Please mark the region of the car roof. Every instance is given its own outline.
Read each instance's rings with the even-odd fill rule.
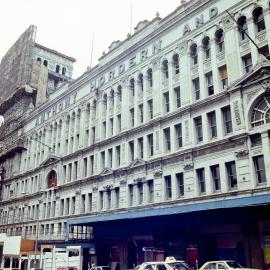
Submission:
[[[210,263],[223,262],[236,262],[233,260],[218,260],[214,261],[209,261],[205,263]]]

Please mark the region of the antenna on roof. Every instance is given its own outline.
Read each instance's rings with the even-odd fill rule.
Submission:
[[[92,60],[93,52],[94,38],[94,31],[92,35],[91,49],[90,63],[90,70],[92,66]]]
[[[130,0],[130,34],[132,34],[132,25],[133,15],[133,11],[132,0]]]

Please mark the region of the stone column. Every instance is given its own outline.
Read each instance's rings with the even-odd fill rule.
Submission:
[[[129,103],[128,97],[129,93],[128,84],[128,77],[123,77],[121,81],[121,85],[122,89],[121,90],[122,100],[121,104],[119,101],[119,103],[121,107],[120,111],[121,115],[121,131],[126,130],[128,126],[129,107],[128,105]]]
[[[148,182],[146,181],[144,182],[143,183],[143,204],[147,204],[149,201],[149,189]]]
[[[241,77],[242,73],[242,68],[240,55],[239,42],[238,28],[233,21],[228,15],[223,21],[224,25],[224,44],[226,53],[225,54],[225,60],[227,67],[229,83],[230,84]]]
[[[217,53],[217,49],[216,45],[215,38],[211,38],[213,39],[210,39],[211,57],[211,66],[212,76],[214,91],[215,94],[224,90],[222,88],[221,86],[221,82],[220,84],[221,79],[219,75],[218,67],[217,66],[217,57],[216,59]]]
[[[257,42],[256,41],[256,32],[254,23],[252,17],[251,17],[247,19],[248,33],[251,38],[256,42],[254,43],[259,43]],[[249,41],[249,45],[251,53],[253,67],[257,64],[259,55],[258,51],[256,47],[253,43]]]
[[[163,198],[163,175],[161,169],[160,171],[156,171],[154,174],[154,189],[155,193],[154,198],[155,203],[157,203],[162,202]]]
[[[226,168],[225,163],[221,162],[219,165],[220,171],[220,178],[221,188],[221,192],[224,193],[228,191],[228,180]]]
[[[153,118],[161,116],[162,112],[163,105],[163,101],[161,89],[161,72],[160,61],[160,57],[158,57],[152,60],[152,65],[153,87]]]
[[[189,104],[193,99],[193,89],[190,69],[191,71],[191,64],[190,55],[188,52],[189,50],[188,41],[185,41],[180,44],[179,45],[179,52],[180,72],[180,77],[181,87],[180,91],[181,99],[181,105],[183,106]],[[190,89],[190,91],[185,91],[185,89]]]
[[[170,112],[174,111],[176,109],[176,105],[174,93],[173,82],[175,72],[174,71],[174,64],[172,60],[173,57],[172,54],[170,54],[166,57],[168,57],[168,68],[169,76],[168,80],[169,86],[169,106]]]
[[[200,45],[197,47],[198,53],[198,71],[199,75],[200,89],[200,99],[203,99],[207,97],[208,96],[207,89],[205,81],[204,66],[204,61],[205,59],[203,50],[202,45]],[[194,88],[193,91],[194,93]]]
[[[77,108],[75,111],[74,123],[74,127],[72,128],[74,128],[73,139],[74,137],[73,142],[73,148],[72,146],[73,152],[77,150],[78,150],[77,147],[77,138],[78,124],[80,121],[79,116],[79,112]]]

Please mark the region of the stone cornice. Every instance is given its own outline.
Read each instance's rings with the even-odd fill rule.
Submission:
[[[135,211],[143,209],[150,209],[163,207],[170,206],[174,206],[184,204],[189,204],[214,200],[217,201],[226,199],[235,198],[235,196],[250,196],[262,194],[269,193],[270,187],[263,186],[265,187],[260,187],[253,189],[238,190],[234,190],[223,193],[217,193],[209,195],[199,195],[198,197],[190,198],[186,198],[182,197],[174,200],[142,205],[129,207],[125,207],[114,209],[110,209],[103,211],[99,211],[84,213],[77,214],[65,216],[61,216],[43,219],[40,219],[40,223],[48,222],[52,221],[53,222],[74,218],[90,216],[105,215],[109,213],[111,214],[120,212],[129,211]],[[31,221],[26,221],[18,223],[6,224],[0,225],[0,227],[9,227],[19,225],[36,224],[36,220],[29,220]]]

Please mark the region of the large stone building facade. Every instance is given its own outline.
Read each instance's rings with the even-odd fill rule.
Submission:
[[[173,12],[163,19],[158,16],[151,21],[139,22],[133,35],[129,35],[126,40],[113,42],[106,53],[99,60],[99,64],[72,81],[65,77],[71,77],[73,59],[38,45],[34,49],[33,60],[48,67],[45,102],[41,90],[39,106],[31,109],[15,132],[14,142],[0,155],[2,192],[0,215],[0,231],[12,235],[20,234],[27,238],[38,239],[39,243],[59,245],[82,244],[85,260],[94,260],[99,264],[120,265],[124,270],[147,259],[155,259],[177,254],[194,266],[196,259],[201,265],[205,260],[223,258],[237,259],[245,265],[268,268],[270,229],[269,207],[270,165],[269,131],[270,87],[269,83],[270,73],[269,50],[270,34],[270,4],[268,0],[215,0],[193,0],[182,4]],[[59,57],[57,65],[47,63],[47,54]],[[1,142],[5,145],[10,138],[5,136]],[[5,129],[6,122],[0,129]]]

